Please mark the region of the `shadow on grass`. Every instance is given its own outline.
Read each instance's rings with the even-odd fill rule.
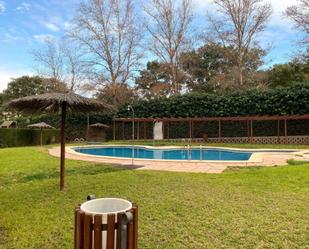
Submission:
[[[292,159],[290,159],[286,162],[290,165],[300,165],[309,164],[309,161],[303,161]]]
[[[66,168],[65,173],[66,176],[81,175],[96,175],[105,173],[110,173],[119,171],[130,170],[137,168],[135,167],[131,167],[120,165],[116,165],[115,167],[103,166],[99,164],[96,165],[76,168]],[[59,171],[53,171],[49,170],[49,171],[40,172],[22,177],[18,182],[23,183],[25,183],[31,181],[49,179],[54,178],[58,178],[59,176]]]
[[[258,170],[268,168],[267,166],[252,166],[240,167],[230,166],[223,172],[237,172],[243,170],[257,171]],[[289,166],[300,166],[308,164],[309,166],[309,161],[301,161],[293,159],[288,159],[287,162]],[[278,167],[282,167],[284,166],[279,166],[275,165],[270,167],[273,167],[271,168]]]
[[[229,172],[238,172],[244,170],[256,171],[258,170],[268,168],[264,166],[244,166],[240,167],[234,166],[229,166],[225,171],[224,169],[224,173]],[[276,167],[278,166],[274,166],[272,167]]]
[[[0,227],[0,239],[1,237],[0,242],[0,247],[1,245],[5,245],[9,242],[9,238],[7,229],[3,227]]]

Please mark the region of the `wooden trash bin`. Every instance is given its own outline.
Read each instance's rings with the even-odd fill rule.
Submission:
[[[126,200],[114,198],[102,198],[88,201],[75,208],[75,214],[74,249],[137,249],[138,223],[138,208],[136,204],[133,204]],[[105,204],[111,201],[117,204],[115,205],[107,205],[107,208]],[[126,206],[122,205],[125,203],[129,204]],[[118,203],[122,203],[119,208]],[[98,205],[95,208],[94,205]]]

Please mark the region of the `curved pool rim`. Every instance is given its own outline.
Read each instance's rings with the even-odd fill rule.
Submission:
[[[132,160],[136,161],[163,162],[179,162],[183,163],[190,162],[194,162],[231,163],[261,163],[263,159],[263,155],[266,153],[272,153],[270,152],[279,153],[294,153],[300,151],[297,149],[254,149],[232,148],[226,147],[204,146],[201,147],[203,149],[211,149],[223,151],[236,152],[247,152],[252,153],[248,160],[194,160],[190,159],[185,160],[169,159],[158,159],[123,157],[118,157],[97,155],[78,152],[76,149],[87,148],[101,148],[108,147],[106,148],[115,147],[119,147],[132,148],[132,145],[117,145],[109,144],[107,145],[94,145],[72,146],[66,147],[66,152],[80,156],[84,157],[95,158],[109,159],[120,160]],[[158,146],[138,145],[134,145],[135,148],[153,149],[151,150],[160,149],[172,150],[175,149],[183,149],[185,146]],[[191,146],[191,148],[198,149],[200,148],[200,146]]]

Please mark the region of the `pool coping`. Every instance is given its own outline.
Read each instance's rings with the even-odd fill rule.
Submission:
[[[65,154],[67,159],[107,164],[117,168],[117,167],[134,170],[149,170],[174,172],[207,173],[216,174],[221,173],[229,167],[238,167],[261,166],[267,167],[276,166],[287,165],[287,160],[291,159],[300,160],[305,160],[309,161],[309,150],[266,149],[267,153],[264,149],[245,149],[222,147],[202,146],[203,148],[207,148],[240,151],[248,151],[253,152],[249,162],[248,160],[242,161],[228,161],[200,160],[160,160],[146,159],[126,158],[108,157],[91,155],[75,152],[72,148],[79,147],[98,147],[121,146],[128,147],[128,145],[118,145],[109,144],[107,145],[94,145],[78,146],[78,145],[66,147]],[[56,157],[60,157],[60,146],[48,149],[49,155]],[[155,148],[172,148],[170,149],[179,148],[183,148],[183,146],[159,146],[157,147],[141,145],[135,145],[140,147]]]
[[[254,163],[254,164],[263,162],[263,158],[265,154],[269,154],[274,153],[276,154],[281,153],[295,155],[293,154],[300,156],[309,152],[309,150],[289,149],[253,149],[233,148],[225,147],[203,146],[191,146],[190,148],[214,149],[218,149],[228,151],[251,152],[252,154],[248,160],[192,160],[158,159],[137,158],[123,157],[116,157],[95,155],[80,153],[73,149],[80,148],[91,148],[114,147],[112,146],[119,147],[133,147],[130,145],[123,145],[109,144],[107,145],[93,145],[71,146],[66,146],[66,153],[71,154],[78,156],[93,158],[109,159],[126,160],[131,160],[143,162],[143,161],[150,162],[176,162],[183,163],[187,162],[198,163],[229,163],[233,164]],[[160,146],[138,145],[134,145],[134,147],[140,147],[150,149],[181,149],[185,146]]]

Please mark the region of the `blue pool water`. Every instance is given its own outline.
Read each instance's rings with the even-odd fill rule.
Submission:
[[[134,147],[134,158],[147,159],[154,159],[177,160],[235,160],[239,161],[248,160],[252,153],[250,152],[241,152],[229,150],[213,149],[205,149],[193,148],[188,151],[188,149],[161,149],[138,147]],[[114,146],[112,147],[76,148],[74,149],[80,153],[101,156],[117,157],[128,158],[132,158],[133,151],[132,147],[118,147]]]

